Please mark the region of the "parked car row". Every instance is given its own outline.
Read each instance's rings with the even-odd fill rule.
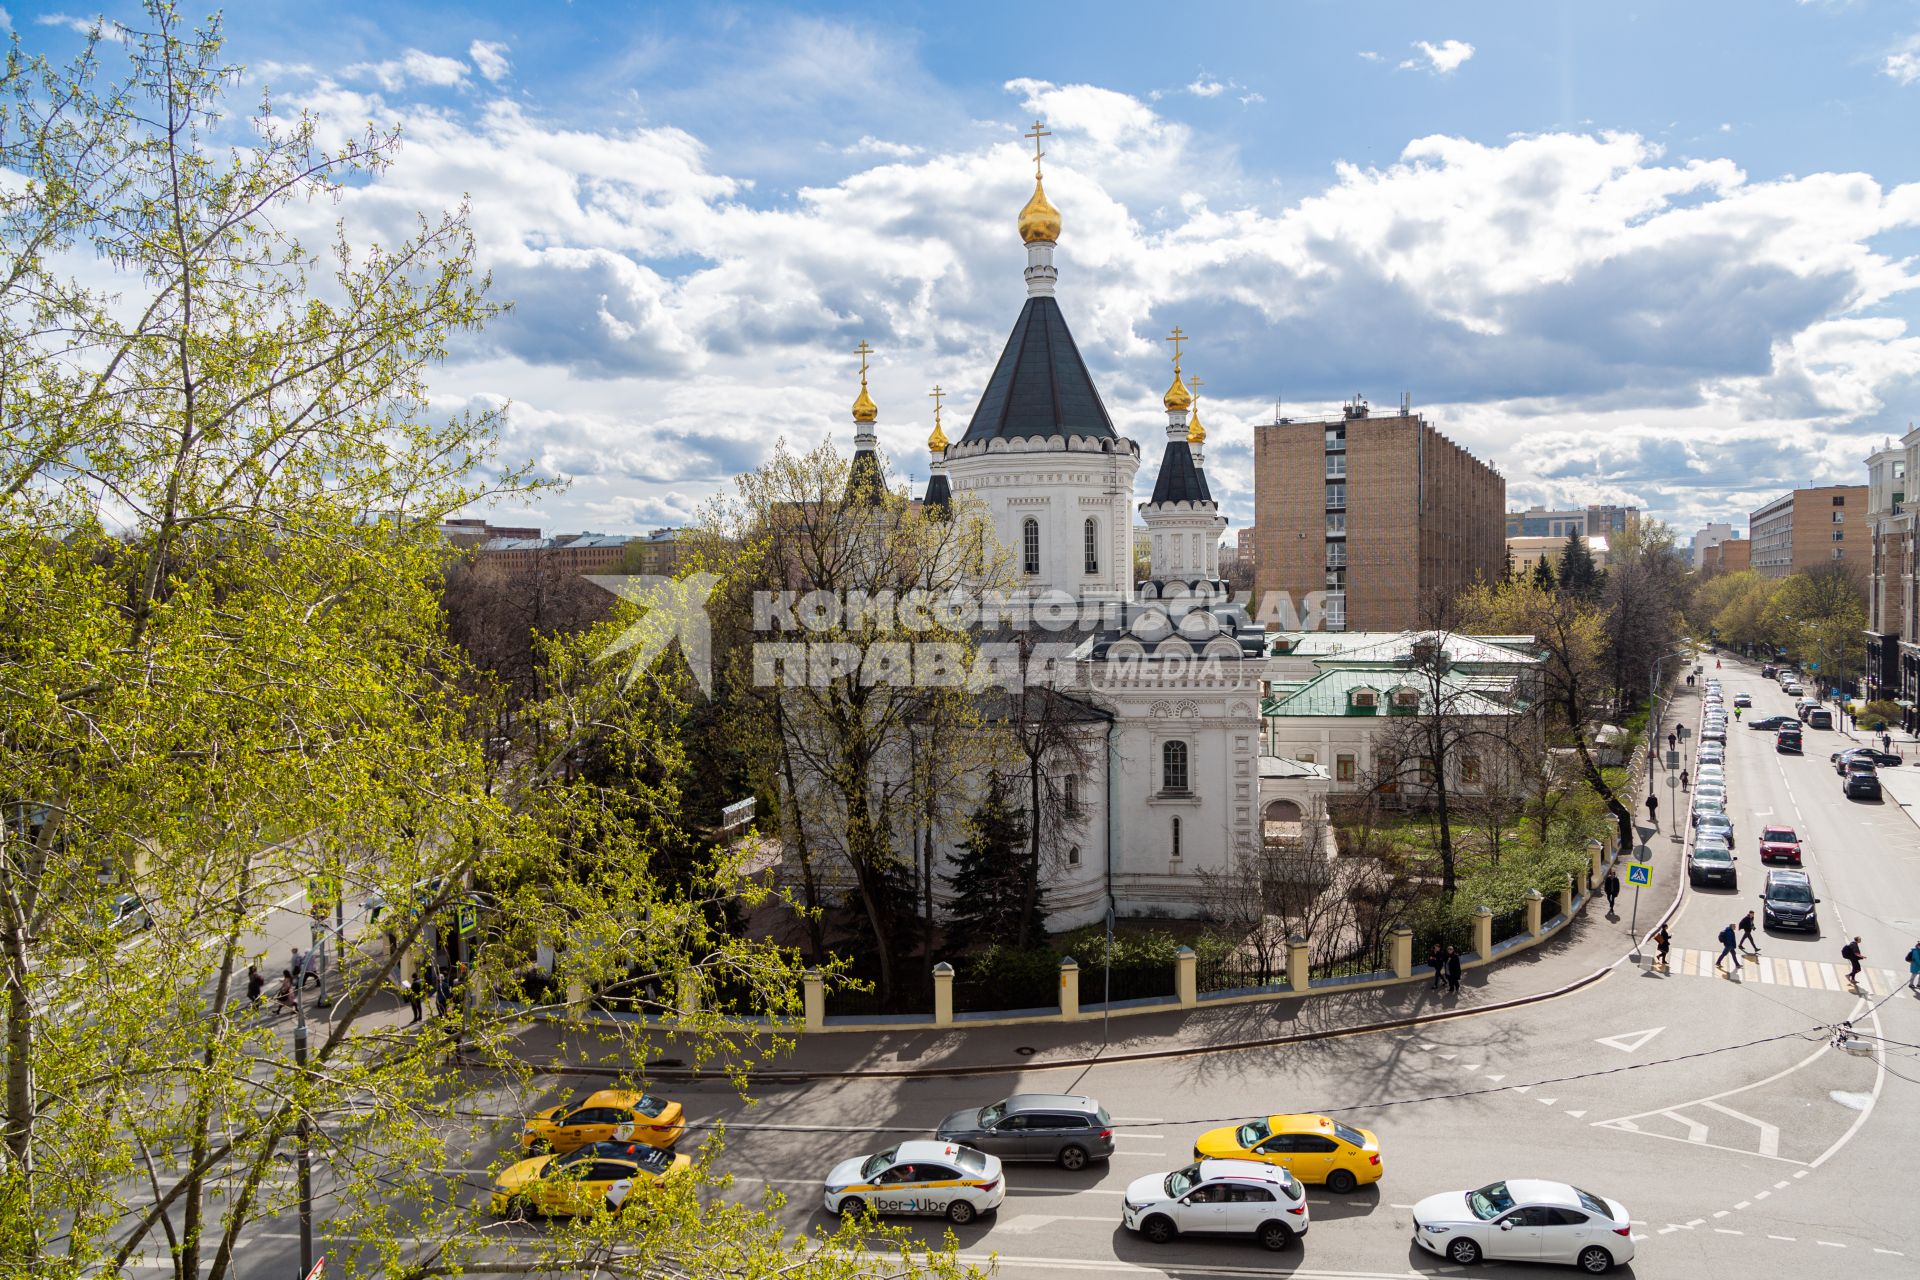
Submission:
[[[1690,885],[1715,884],[1737,889],[1734,847],[1734,829],[1729,806],[1725,769],[1726,710],[1720,680],[1710,678],[1705,685],[1700,735],[1701,744],[1697,751],[1691,810],[1692,843],[1685,861]]]

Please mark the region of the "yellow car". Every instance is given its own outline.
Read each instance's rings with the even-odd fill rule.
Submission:
[[[1384,1173],[1377,1137],[1372,1131],[1352,1128],[1324,1116],[1307,1114],[1283,1114],[1206,1132],[1194,1146],[1194,1159],[1246,1159],[1284,1166],[1301,1182],[1320,1183],[1336,1194],[1348,1193],[1359,1185],[1378,1181]]]
[[[522,1149],[530,1154],[551,1151],[563,1154],[597,1142],[637,1142],[660,1148],[671,1148],[685,1132],[686,1124],[682,1105],[630,1090],[605,1089],[593,1093],[578,1105],[569,1103],[536,1112],[529,1120],[521,1137]]]
[[[635,1142],[609,1142],[580,1147],[566,1154],[536,1156],[513,1164],[497,1176],[490,1206],[495,1215],[589,1215],[604,1210],[616,1213],[629,1206],[636,1192],[644,1193],[691,1167],[690,1157]]]

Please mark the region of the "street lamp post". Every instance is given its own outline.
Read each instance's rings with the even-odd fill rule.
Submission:
[[[298,1226],[301,1276],[311,1275],[313,1264],[312,1229],[312,1198],[310,1153],[311,1131],[305,1105],[303,1101],[296,1104],[301,1107],[297,1128],[298,1148],[296,1153],[299,1203]],[[294,1033],[295,1060],[303,1084],[308,1057],[308,1032],[304,1012],[296,993],[295,1004],[296,1023]]]

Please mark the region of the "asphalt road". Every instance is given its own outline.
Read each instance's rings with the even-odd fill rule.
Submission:
[[[1871,969],[1893,969],[1920,933],[1920,830],[1895,800],[1873,805],[1845,800],[1826,755],[1847,741],[1838,733],[1807,731],[1805,757],[1775,756],[1771,735],[1732,727],[1727,766],[1741,856],[1739,890],[1688,891],[1672,926],[1678,953],[1713,952],[1718,929],[1759,903],[1757,835],[1763,820],[1790,820],[1800,829],[1821,906],[1820,936],[1767,935],[1762,954],[1787,961],[1776,981],[1718,976],[1698,962],[1663,973],[1635,960],[1621,899],[1620,964],[1605,980],[1561,999],[1407,1032],[1348,1037],[1278,1050],[1216,1052],[1163,1062],[1030,1071],[993,1079],[844,1080],[762,1086],[752,1107],[717,1083],[676,1087],[696,1125],[689,1144],[725,1125],[723,1168],[737,1176],[735,1195],[752,1195],[761,1182],[790,1197],[782,1218],[796,1229],[823,1224],[819,1179],[835,1161],[930,1131],[948,1111],[1024,1089],[1092,1093],[1116,1118],[1118,1149],[1111,1162],[1071,1174],[1052,1167],[1009,1166],[1009,1199],[996,1215],[955,1232],[965,1256],[1014,1277],[1352,1277],[1465,1274],[1412,1246],[1408,1207],[1425,1195],[1515,1176],[1558,1178],[1624,1202],[1634,1216],[1638,1259],[1614,1274],[1677,1280],[1786,1276],[1833,1266],[1855,1280],[1920,1275],[1920,1235],[1911,1230],[1913,1188],[1920,1179],[1920,1050],[1893,1046],[1868,1059],[1832,1049],[1825,1029],[1853,1017],[1866,1033],[1920,1047],[1920,999],[1873,975],[1864,998],[1830,980],[1843,936],[1862,935]],[[1156,1248],[1120,1228],[1121,1191],[1132,1178],[1181,1166],[1203,1129],[1253,1115],[1292,1110],[1327,1111],[1379,1131],[1388,1172],[1381,1184],[1341,1198],[1310,1189],[1311,1231],[1295,1250],[1270,1255],[1248,1240],[1182,1240]],[[486,1163],[512,1139],[511,1122],[481,1122],[449,1139],[449,1181],[459,1195],[483,1195]],[[246,1277],[295,1274],[293,1224],[287,1219],[250,1230],[241,1263]],[[1728,693],[1750,691],[1760,715],[1788,709],[1790,699],[1746,668],[1720,671]],[[1503,1262],[1473,1269],[1510,1276],[1573,1274],[1568,1270]],[[1640,927],[1673,887],[1654,885]],[[946,1224],[928,1223],[925,1238],[938,1241]]]

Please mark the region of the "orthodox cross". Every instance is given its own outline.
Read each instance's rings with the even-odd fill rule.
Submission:
[[[1022,136],[1033,139],[1034,145],[1034,155],[1037,180],[1041,175],[1041,159],[1044,154],[1041,148],[1041,139],[1048,136],[1052,136],[1050,131],[1046,130],[1040,120],[1036,119],[1032,130]]]

